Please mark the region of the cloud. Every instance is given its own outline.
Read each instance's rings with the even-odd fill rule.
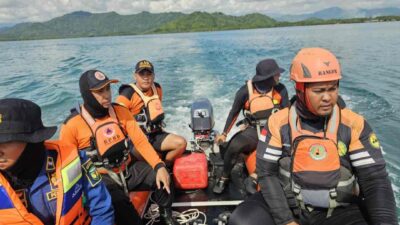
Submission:
[[[26,22],[45,21],[58,16],[75,11],[81,10],[96,13],[114,11],[120,14],[131,14],[138,13],[142,11],[149,11],[154,13],[171,12],[179,12],[190,13],[196,11],[221,12],[232,15],[240,15],[257,12],[268,14],[298,14],[314,12],[325,8],[337,6],[347,9],[366,8],[400,7],[400,0],[362,0],[358,1],[338,0],[92,0],[88,1],[76,0],[54,0],[50,1],[40,0],[30,0],[29,3],[24,0],[0,0],[0,23],[13,23]]]

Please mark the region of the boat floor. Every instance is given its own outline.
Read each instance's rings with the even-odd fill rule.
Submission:
[[[189,209],[197,209],[202,212],[207,216],[207,220],[206,224],[218,224],[213,222],[220,214],[233,211],[240,202],[244,200],[247,196],[246,192],[244,191],[243,182],[241,171],[244,165],[237,164],[232,171],[231,180],[222,194],[215,194],[213,191],[213,187],[217,177],[222,173],[222,166],[223,164],[217,155],[217,159],[213,159],[215,163],[214,172],[210,177],[209,175],[208,187],[204,189],[192,190],[184,191],[180,190],[176,190],[174,203],[173,204],[173,211],[182,212]],[[154,225],[157,225],[161,223],[154,223]]]

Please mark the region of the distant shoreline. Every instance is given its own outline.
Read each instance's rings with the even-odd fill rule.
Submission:
[[[229,21],[229,22],[234,21],[228,26],[222,26],[218,24],[215,27],[211,24],[200,24],[202,26],[194,27],[191,23],[192,27],[185,27],[179,20],[166,23],[166,24],[148,31],[133,33],[128,33],[118,30],[111,33],[94,33],[90,34],[62,36],[55,34],[41,36],[39,30],[39,35],[21,36],[23,35],[17,36],[19,34],[12,34],[4,35],[4,33],[0,32],[0,41],[20,41],[43,40],[71,39],[76,38],[104,37],[119,36],[133,36],[140,35],[163,34],[185,33],[222,31],[235,30],[257,29],[274,28],[283,27],[306,26],[328,25],[337,24],[347,24],[370,23],[391,22],[400,21],[400,16],[382,16],[371,18],[332,19],[327,20],[319,19],[308,19],[303,21],[293,22],[282,22],[276,21],[265,15],[257,14],[245,15],[255,17],[247,20],[250,20],[243,22],[243,17],[230,17],[226,19],[227,16],[223,14],[213,14],[203,13],[199,15],[207,19],[211,18],[220,17]],[[38,30],[42,29],[43,24],[51,22],[46,22],[44,23],[37,23],[27,24],[31,26],[26,29],[25,33],[35,32],[36,26]],[[235,24],[237,18],[241,19],[241,24]],[[186,18],[193,15],[188,15],[182,20],[184,21],[192,18]],[[49,26],[45,27],[50,31]],[[254,25],[251,22],[256,21]]]

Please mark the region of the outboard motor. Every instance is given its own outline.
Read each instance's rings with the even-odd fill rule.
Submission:
[[[213,152],[214,145],[214,141],[215,133],[213,129],[214,125],[214,119],[213,110],[212,106],[210,102],[207,98],[196,99],[192,104],[191,109],[191,124],[189,125],[192,130],[195,140],[191,141],[193,150],[196,151],[204,151],[210,148]]]
[[[210,102],[208,99],[202,98],[194,101],[191,107],[191,124],[188,125],[192,130],[194,138],[191,142],[192,148],[190,151],[175,160],[173,170],[173,176],[175,185],[178,189],[187,190],[200,189],[208,187],[208,163],[206,154],[206,150],[211,149],[213,152],[214,140],[214,132],[212,129],[214,125],[213,110]]]

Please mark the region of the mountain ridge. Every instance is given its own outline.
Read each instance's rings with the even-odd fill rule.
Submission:
[[[152,13],[145,11],[136,14],[126,15],[121,15],[116,12],[94,13],[83,11],[78,11],[72,12],[45,22],[28,22],[17,24],[11,27],[5,27],[0,30],[0,41],[51,39],[104,36],[129,35],[160,33],[193,32],[244,29],[265,28],[285,26],[293,26],[314,25],[340,23],[353,23],[368,22],[372,18],[338,19],[326,15],[334,14],[343,16],[346,12],[342,8],[335,7],[315,12],[312,17],[296,22],[280,21],[272,17],[259,13],[253,13],[241,16],[228,15],[218,12],[211,13],[198,11],[188,14],[178,12],[156,13]],[[377,21],[396,20],[400,20],[400,16],[396,17],[388,17],[378,18]],[[372,15],[382,11],[376,9],[375,11],[367,11]],[[399,8],[391,8],[393,13],[400,12]],[[322,15],[326,16],[323,18],[318,18]]]
[[[366,9],[361,8],[349,10],[343,9],[339,7],[330,7],[310,13],[301,14],[293,15],[287,14],[289,15],[282,15],[276,14],[272,16],[275,20],[279,21],[283,21],[294,22],[313,18],[322,19],[342,19],[357,18],[366,17],[389,16],[400,16],[400,8],[393,7]]]

